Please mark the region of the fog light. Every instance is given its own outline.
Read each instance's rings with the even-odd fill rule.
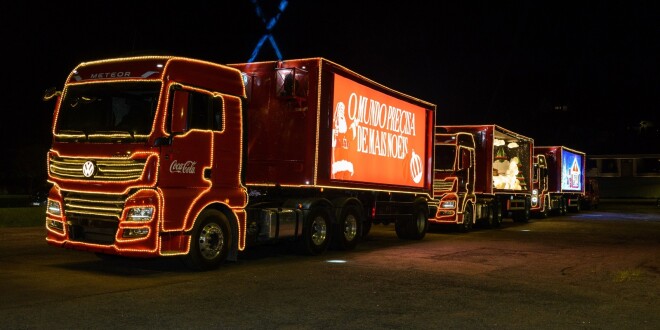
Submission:
[[[47,219],[46,221],[49,228],[62,232],[63,232],[63,224],[62,222],[50,219]]]
[[[147,236],[149,232],[149,228],[131,228],[129,229],[124,229],[123,236],[125,238],[131,238],[142,237]]]

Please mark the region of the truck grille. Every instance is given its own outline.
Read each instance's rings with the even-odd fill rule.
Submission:
[[[119,159],[88,159],[82,158],[60,157],[55,156],[50,159],[49,168],[50,174],[54,177],[64,179],[80,179],[106,181],[118,181],[135,180],[139,178],[143,172],[147,160]],[[88,161],[93,161],[97,170],[93,177],[85,177],[83,174],[83,164]]]
[[[76,241],[99,244],[113,245],[119,222],[125,203],[126,196],[122,195],[98,194],[91,194],[67,192],[63,192],[64,198],[65,213],[67,218],[67,228],[70,239]]]
[[[453,185],[453,181],[446,181],[434,180],[433,184],[433,188],[434,192],[445,192],[450,191]]]

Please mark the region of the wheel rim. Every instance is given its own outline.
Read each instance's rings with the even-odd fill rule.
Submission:
[[[224,235],[222,230],[220,226],[216,223],[208,223],[202,230],[199,239],[199,250],[201,255],[204,259],[211,260],[219,256],[224,246]]]
[[[322,216],[316,216],[312,224],[312,233],[311,238],[313,243],[318,246],[322,245],[325,241],[327,236],[327,224],[325,220]]]
[[[352,241],[357,235],[357,218],[352,214],[347,214],[349,215],[345,218],[344,225],[344,235],[346,240],[348,241]]]

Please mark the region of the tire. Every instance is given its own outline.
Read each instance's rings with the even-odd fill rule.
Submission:
[[[493,201],[491,205],[491,207],[493,214],[493,219],[491,224],[491,228],[497,228],[501,227],[503,216],[502,209],[500,203],[497,201]]]
[[[364,222],[360,214],[359,209],[354,206],[350,205],[343,209],[337,223],[336,231],[333,235],[333,247],[340,250],[351,250],[355,248],[361,235],[361,224]]]
[[[573,212],[578,213],[581,211],[581,203],[582,203],[578,198],[578,201],[574,207],[573,208]]]
[[[543,204],[543,209],[538,213],[538,217],[542,219],[544,219],[548,217],[549,213],[549,199],[546,199]]]
[[[463,233],[466,233],[472,230],[474,225],[474,209],[473,204],[469,203],[468,203],[465,208],[462,219],[463,219],[462,223],[458,225],[458,230]]]
[[[301,253],[309,255],[319,255],[324,253],[328,248],[330,240],[331,218],[329,213],[325,208],[317,207],[312,209],[305,219],[304,221],[303,230],[301,241]]]
[[[525,209],[522,211],[518,211],[514,212],[513,217],[513,221],[516,222],[520,222],[525,223],[529,222],[529,221],[531,217],[531,210],[530,212],[531,201],[527,199],[525,205]]]
[[[226,260],[231,244],[231,236],[229,228],[229,223],[226,217],[222,212],[215,210],[204,210],[198,217],[191,233],[191,239],[189,253],[183,258],[184,262],[190,269],[202,271],[209,270],[216,268]]]
[[[408,220],[397,220],[395,223],[395,229],[397,236],[401,239],[416,240],[420,240],[424,238],[426,233],[428,230],[428,208],[423,206],[417,205],[414,209],[412,216],[412,221]]]
[[[487,228],[493,228],[494,224],[494,220],[495,216],[494,211],[495,211],[491,204],[490,206],[489,204],[487,211],[487,214],[484,223]]]
[[[413,214],[413,222],[410,227],[410,234],[409,239],[416,240],[420,240],[424,238],[428,230],[428,206],[421,206],[417,205],[419,206],[415,206],[415,210]]]
[[[560,216],[566,215],[567,213],[567,201],[563,198],[561,198],[559,202],[559,209],[558,211]]]

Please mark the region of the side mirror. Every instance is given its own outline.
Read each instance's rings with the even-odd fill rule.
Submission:
[[[62,94],[62,92],[57,90],[55,87],[51,87],[51,88],[46,89],[43,95],[42,100],[45,101],[49,101],[49,100]]]
[[[171,145],[172,140],[171,137],[158,137],[154,142],[154,146],[166,146]]]

